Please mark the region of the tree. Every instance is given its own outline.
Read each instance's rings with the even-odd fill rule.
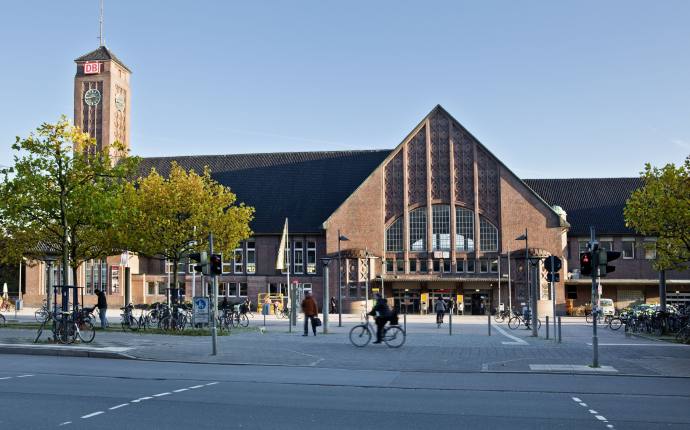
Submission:
[[[641,175],[645,185],[631,194],[624,210],[626,225],[643,235],[653,236],[657,237],[656,248],[657,257],[653,265],[656,270],[685,269],[690,261],[690,155],[681,166],[677,167],[672,163],[660,168],[653,167],[648,163]]]
[[[61,256],[63,270],[61,283],[68,286],[68,268],[72,269],[75,286],[78,278],[76,274],[79,264],[88,259],[120,253],[121,248],[109,233],[118,217],[117,212],[121,207],[120,201],[124,185],[133,173],[139,160],[134,157],[125,157],[114,164],[110,157],[108,148],[101,152],[97,151],[95,140],[75,127],[63,116],[56,124],[44,123],[26,139],[18,137],[12,147],[15,152],[13,167],[1,171],[4,177],[0,189],[0,231],[5,252],[0,257],[5,262],[18,262],[22,256],[38,260],[48,251]],[[123,155],[124,148],[117,142],[114,146]]]
[[[129,250],[145,256],[162,258],[173,263],[173,285],[177,288],[178,282],[177,267],[191,250],[203,250],[206,246],[209,234],[214,233],[214,247],[227,255],[234,250],[240,241],[247,238],[252,234],[248,224],[253,218],[254,209],[243,204],[236,204],[236,196],[231,190],[212,179],[209,170],[205,169],[201,176],[192,170],[188,172],[173,162],[168,178],[164,178],[154,169],[146,176],[126,186],[123,202],[126,209],[123,228],[119,229],[124,236],[122,240],[128,244]]]

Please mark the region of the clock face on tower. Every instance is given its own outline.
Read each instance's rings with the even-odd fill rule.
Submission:
[[[99,104],[101,100],[101,93],[96,89],[91,88],[84,95],[84,100],[88,106],[95,106]]]
[[[115,97],[115,104],[116,108],[119,112],[123,112],[125,109],[126,104],[124,95],[120,94]]]

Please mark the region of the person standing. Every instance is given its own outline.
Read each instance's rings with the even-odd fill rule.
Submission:
[[[107,319],[107,306],[108,308],[106,297],[104,292],[100,290],[96,289],[95,293],[97,296],[97,307],[99,310],[99,315],[101,323],[101,328],[103,329],[107,328],[108,324]]]
[[[316,336],[316,326],[315,319],[318,314],[318,309],[317,304],[315,300],[312,296],[310,292],[305,292],[305,297],[302,302],[301,305],[302,312],[304,313],[304,332],[303,336],[308,336],[308,322],[311,321],[311,325],[313,332],[314,336]]]
[[[337,306],[335,297],[331,297],[330,302],[330,313],[334,314],[337,313]]]
[[[436,312],[436,321],[439,328],[442,323],[443,323],[444,314],[446,310],[446,306],[444,301],[442,298],[438,298],[435,303],[434,309]]]

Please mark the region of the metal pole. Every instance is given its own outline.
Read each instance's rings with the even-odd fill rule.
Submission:
[[[558,343],[561,343],[562,339],[561,322],[561,316],[559,316],[558,319]]]
[[[365,280],[365,314],[368,314],[368,302],[369,298],[368,294],[369,290],[369,284],[370,268],[368,251],[369,250],[365,249],[365,253],[367,270],[367,276]]]
[[[664,269],[659,272],[659,286],[660,306],[662,312],[666,312],[667,308],[666,277]]]
[[[508,291],[509,311],[509,315],[513,316],[512,315],[512,303],[511,272],[510,251],[509,249],[508,252],[508,262],[507,260],[508,266]]]
[[[329,302],[329,272],[328,261],[324,266],[324,275],[323,298],[322,308],[323,320],[322,324],[323,326],[323,334],[327,334],[328,332]]]
[[[453,312],[451,308],[449,311],[449,335],[452,336],[452,318]]]
[[[342,290],[341,269],[341,247],[340,240],[341,236],[340,229],[338,229],[338,288],[338,327],[342,327]]]
[[[550,339],[549,338],[549,316],[547,315],[545,316],[546,328],[546,340]]]
[[[537,286],[531,286],[530,282],[530,271],[531,271],[529,259],[528,236],[528,232],[526,227],[525,233],[527,272],[527,281],[531,291],[530,298],[530,306],[532,330],[532,337],[538,337],[537,314]]]
[[[599,263],[598,254],[599,251],[597,246],[597,251],[592,253],[593,268],[592,269],[592,288],[591,292],[593,324],[592,345],[593,349],[593,360],[592,367],[599,367],[598,360],[598,347],[597,324],[598,310],[596,306],[598,291]],[[595,243],[595,230],[593,226],[590,226],[590,248],[594,251]]]
[[[489,315],[491,314],[487,315],[488,319],[488,336],[491,336],[491,315]]]
[[[556,272],[553,272],[551,281],[550,282],[552,300],[553,318],[553,324],[554,340],[556,340],[556,314],[557,310],[556,301],[556,297],[557,297],[555,288],[556,286],[554,279],[555,275],[556,277]],[[550,255],[551,261],[551,267],[554,268],[554,257]]]
[[[193,271],[192,274],[192,298],[195,297],[196,294],[195,285],[196,271]]]
[[[501,264],[500,266],[501,257],[499,253],[498,258],[498,302],[497,311],[500,311],[501,301]]]
[[[212,273],[213,293],[211,299],[211,305],[212,303],[211,312],[211,325],[212,347],[212,355],[217,355],[217,328],[216,324],[217,316],[217,302],[218,290],[217,275],[213,274]],[[209,259],[213,252],[213,235],[212,232],[209,236]]]

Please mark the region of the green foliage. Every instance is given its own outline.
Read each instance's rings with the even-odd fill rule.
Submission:
[[[121,247],[111,239],[111,232],[121,206],[122,189],[127,179],[134,171],[139,160],[134,157],[125,157],[115,164],[108,154],[109,148],[97,152],[95,140],[71,125],[64,116],[55,124],[44,123],[26,139],[18,137],[14,145],[14,166],[1,172],[4,177],[0,189],[0,234],[4,251],[0,256],[0,261],[17,262],[22,256],[39,259],[48,253],[62,256],[63,265],[70,266],[74,272],[83,260],[119,253]],[[124,155],[124,148],[117,143],[114,149]]]
[[[230,189],[212,180],[208,168],[200,175],[192,170],[188,172],[173,162],[169,175],[166,179],[153,169],[148,175],[125,187],[123,203],[125,217],[123,221],[125,225],[120,230],[123,242],[127,243],[130,250],[146,256],[159,256],[173,262],[175,267],[192,249],[207,250],[209,233],[214,233],[214,252],[223,252],[226,258],[241,240],[248,238],[252,234],[248,224],[253,218],[254,209],[243,204],[236,204],[236,196]],[[173,273],[173,285],[177,285],[177,269]]]
[[[677,167],[673,164],[668,164],[660,169],[647,164],[641,175],[645,185],[633,193],[627,202],[624,212],[626,224],[640,234],[657,237],[656,247],[657,259],[653,264],[657,270],[678,269],[687,268],[690,261],[690,157],[687,157],[683,165]]]

